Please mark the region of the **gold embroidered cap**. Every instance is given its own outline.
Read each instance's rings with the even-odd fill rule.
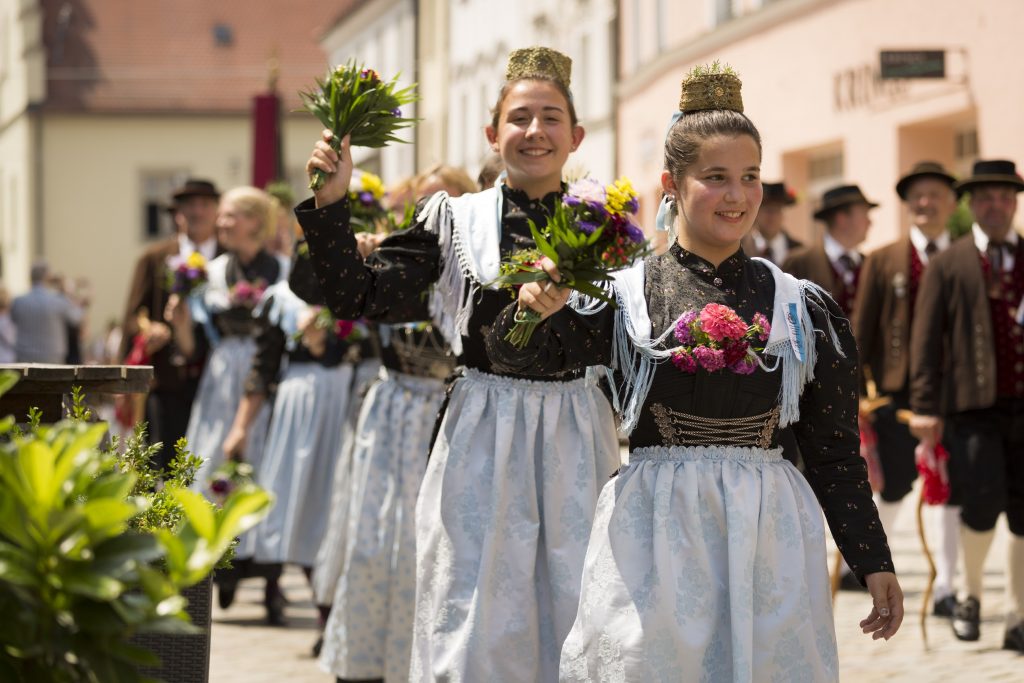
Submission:
[[[697,66],[688,73],[681,83],[680,112],[687,113],[709,110],[730,110],[743,113],[741,90],[742,83],[732,68],[727,65],[723,66],[717,60],[710,65]]]
[[[532,47],[513,50],[509,56],[506,71],[506,81],[512,81],[520,79],[539,77],[554,80],[569,91],[570,83],[572,62],[570,58],[555,50],[544,47]]]

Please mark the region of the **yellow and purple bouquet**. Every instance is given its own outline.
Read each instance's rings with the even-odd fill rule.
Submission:
[[[530,227],[536,244],[536,248],[514,252],[502,265],[498,285],[514,288],[524,283],[544,281],[549,277],[537,264],[546,256],[556,264],[561,276],[559,286],[566,287],[615,307],[615,302],[604,284],[612,280],[612,273],[626,268],[649,253],[648,244],[641,229],[633,222],[638,209],[637,194],[627,179],[621,178],[606,186],[593,179],[583,178],[570,184],[545,226],[539,227],[531,220]],[[519,348],[524,347],[540,321],[540,315],[531,310],[517,312],[516,323],[505,339]]]

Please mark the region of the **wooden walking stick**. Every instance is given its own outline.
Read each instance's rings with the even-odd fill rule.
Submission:
[[[925,650],[929,650],[927,631],[927,618],[937,572],[933,556],[926,537],[923,511],[925,504],[934,505],[945,503],[949,497],[948,473],[945,464],[948,454],[941,444],[936,444],[931,458],[919,457],[925,454],[923,445],[919,444],[915,453],[918,470],[922,478],[922,483],[916,511],[919,541],[929,570],[925,589],[923,593],[920,614],[920,627]],[[910,410],[898,410],[897,419],[901,422],[909,424],[913,414]]]

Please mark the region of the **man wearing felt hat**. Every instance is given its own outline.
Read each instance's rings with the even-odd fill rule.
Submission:
[[[153,244],[137,260],[130,287],[123,324],[122,358],[127,356],[140,335],[145,354],[154,368],[154,382],[146,402],[145,417],[149,424],[150,443],[163,442],[163,448],[158,457],[158,465],[165,466],[173,456],[173,447],[176,441],[185,434],[193,400],[202,368],[202,359],[194,358],[185,362],[174,349],[172,327],[164,317],[169,297],[166,281],[168,259],[179,255],[185,259],[198,251],[207,263],[222,251],[216,237],[216,225],[219,191],[210,180],[190,179],[173,192],[171,209],[178,232],[176,236]]]
[[[972,175],[955,186],[968,196],[975,222],[970,232],[934,258],[926,271],[917,297],[911,342],[911,406],[915,415],[910,428],[927,446],[936,443],[945,432],[953,463],[961,464],[961,546],[963,550],[965,597],[955,608],[952,624],[957,639],[978,640],[984,564],[999,515],[1005,511],[1010,532],[1007,581],[1008,603],[1004,648],[1024,652],[1024,457],[1024,307],[1024,242],[1012,226],[1018,195],[1024,188],[1024,182],[1012,161],[983,159],[974,164]]]
[[[784,209],[796,203],[796,195],[781,182],[776,183],[762,183],[763,196],[753,230],[740,242],[744,252],[751,256],[760,256],[778,265],[785,261],[790,252],[803,244],[790,236],[783,226],[784,222]]]
[[[871,224],[868,212],[879,205],[867,199],[857,185],[841,185],[827,190],[823,195],[820,208],[814,213],[814,218],[826,223],[826,230],[820,243],[795,249],[783,263],[782,269],[801,279],[807,279],[825,288],[848,315],[852,312],[863,256],[857,249],[864,239]]]
[[[910,234],[876,250],[864,259],[854,309],[853,325],[864,376],[877,384],[877,394],[889,402],[870,411],[870,425],[877,437],[878,459],[884,477],[875,501],[884,527],[890,533],[902,500],[910,491],[917,476],[915,457],[916,439],[911,435],[908,425],[897,420],[897,412],[909,409],[909,374],[910,332],[914,309],[913,304],[930,259],[948,247],[951,241],[947,225],[957,205],[956,178],[940,164],[932,161],[921,161],[898,181],[895,188],[911,219]],[[940,616],[952,616],[955,600],[952,582],[956,567],[959,508],[944,505],[940,510],[943,535],[938,557],[933,612]],[[873,406],[879,403],[871,400],[876,393],[869,388],[867,405]]]

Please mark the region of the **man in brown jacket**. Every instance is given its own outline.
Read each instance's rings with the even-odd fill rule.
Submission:
[[[999,515],[1005,511],[1010,532],[1007,580],[1009,600],[1004,648],[1024,652],[1024,241],[1013,229],[1012,222],[1024,183],[1011,161],[976,161],[971,177],[957,184],[960,191],[970,193],[970,205],[975,221],[971,233],[956,241],[947,251],[936,256],[926,271],[916,303],[911,342],[911,405],[915,414],[910,428],[927,446],[936,443],[944,433],[951,452],[951,467],[961,468],[952,479],[961,486],[961,545],[963,549],[966,598],[955,607],[952,625],[957,639],[978,640],[984,563]]]
[[[829,189],[824,193],[821,206],[814,214],[815,219],[822,221],[826,224],[826,230],[821,241],[815,244],[795,249],[781,266],[783,270],[799,278],[810,280],[827,290],[846,313],[851,315],[863,257],[857,248],[864,240],[871,223],[868,212],[879,205],[868,200],[857,185],[843,185]]]
[[[795,195],[782,181],[777,183],[762,183],[763,196],[753,230],[740,243],[747,256],[760,256],[778,265],[784,262],[792,250],[803,245],[797,240],[791,237],[784,227],[784,209],[797,203]]]
[[[216,222],[219,193],[213,183],[205,180],[190,179],[174,193],[172,210],[178,231],[176,236],[152,245],[137,261],[131,283],[123,326],[122,356],[127,356],[138,338],[154,368],[154,380],[146,403],[144,419],[148,422],[150,443],[163,442],[157,464],[163,468],[173,456],[173,445],[185,434],[193,401],[202,369],[202,357],[185,358],[176,350],[171,326],[164,316],[170,294],[167,287],[167,263],[169,258],[180,255],[185,258],[198,251],[208,262],[221,251],[216,238]]]
[[[915,452],[917,441],[910,433],[908,426],[897,419],[897,411],[909,409],[909,375],[910,329],[914,311],[913,305],[924,271],[932,257],[947,248],[951,242],[947,225],[957,205],[956,179],[938,163],[925,161],[918,164],[897,182],[896,191],[907,210],[912,223],[909,235],[876,250],[866,257],[861,272],[854,310],[853,325],[865,378],[875,382],[879,394],[888,398],[889,402],[871,413],[870,420],[877,437],[877,450],[883,476],[883,486],[875,499],[886,532],[891,532],[903,499],[911,490],[917,475]],[[955,600],[952,582],[956,567],[958,545],[959,509],[952,505],[939,508],[943,540],[938,558],[933,611],[938,616],[952,616]]]

